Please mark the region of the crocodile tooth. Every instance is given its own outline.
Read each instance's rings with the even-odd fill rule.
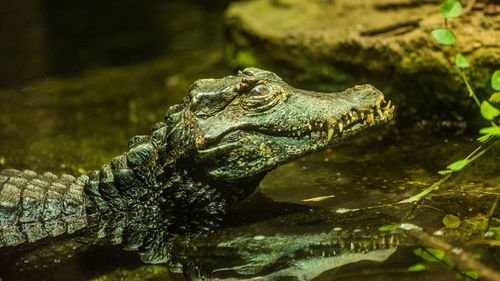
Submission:
[[[332,127],[328,129],[328,135],[327,139],[328,143],[332,138],[334,133],[334,128]]]
[[[360,119],[364,119],[364,112],[361,112],[360,115]]]
[[[353,111],[352,114],[351,121],[356,121],[358,119],[358,115],[357,112]]]
[[[372,115],[368,114],[367,113],[366,122],[370,124],[372,121],[371,116]]]
[[[390,99],[385,107],[386,109],[390,109],[391,105],[391,101]]]
[[[370,123],[373,124],[374,124],[375,120],[374,116],[374,112],[373,114],[372,112],[368,114],[370,119]]]
[[[322,128],[323,126],[323,122],[320,122],[319,127]]]
[[[308,124],[309,131],[310,129],[312,132],[312,128],[311,124]]]
[[[395,109],[395,106],[394,105],[390,108],[390,112],[393,113]]]
[[[377,113],[378,115],[383,118],[385,116],[381,113],[383,112],[379,109],[378,108]]]
[[[301,133],[302,132],[298,131],[297,132],[298,137],[300,137]]]
[[[338,123],[339,131],[342,132],[343,130],[343,123],[339,122],[341,123]]]

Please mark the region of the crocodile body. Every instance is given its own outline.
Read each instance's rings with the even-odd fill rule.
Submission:
[[[392,119],[394,107],[384,103],[383,94],[371,85],[356,86],[340,93],[321,93],[297,89],[287,84],[274,73],[253,68],[247,68],[236,75],[217,79],[196,80],[182,104],[172,106],[165,115],[165,121],[154,124],[151,135],[133,137],[130,142],[128,151],[114,158],[98,170],[77,178],[68,175],[56,176],[50,173],[38,174],[32,171],[4,170],[0,172],[0,248],[29,247],[59,239],[78,237],[89,243],[121,245],[124,249],[138,251],[143,261],[150,263],[162,263],[169,260],[173,239],[179,235],[195,235],[217,227],[228,207],[252,194],[266,173],[278,166],[331,145],[344,142],[369,128]]]

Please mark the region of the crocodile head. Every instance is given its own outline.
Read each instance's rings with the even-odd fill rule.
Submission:
[[[184,106],[182,120],[184,145],[191,162],[198,172],[212,180],[228,182],[236,182],[248,179],[261,179],[264,174],[280,165],[316,151],[324,149],[328,146],[342,142],[364,131],[370,127],[384,123],[392,119],[394,108],[390,106],[390,102],[384,105],[384,95],[371,85],[356,86],[339,93],[322,93],[298,89],[289,85],[274,73],[254,68],[247,68],[236,75],[217,79],[204,79],[196,81],[192,86]]]

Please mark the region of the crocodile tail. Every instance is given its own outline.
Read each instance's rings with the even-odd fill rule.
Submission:
[[[40,240],[65,234],[72,234],[79,230],[86,228],[88,224],[88,220],[85,209],[86,201],[83,191],[84,186],[88,179],[87,175],[78,178],[68,175],[57,176],[51,173],[38,174],[30,170],[20,171],[12,169],[0,170],[0,248],[35,242]]]

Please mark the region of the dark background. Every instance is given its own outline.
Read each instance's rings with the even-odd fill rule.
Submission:
[[[21,86],[34,79],[55,75],[62,76],[100,67],[125,65],[149,60],[176,52],[195,51],[201,49],[219,48],[221,43],[222,13],[230,0],[107,0],[17,0],[15,1],[0,1],[0,88],[7,88]]]

